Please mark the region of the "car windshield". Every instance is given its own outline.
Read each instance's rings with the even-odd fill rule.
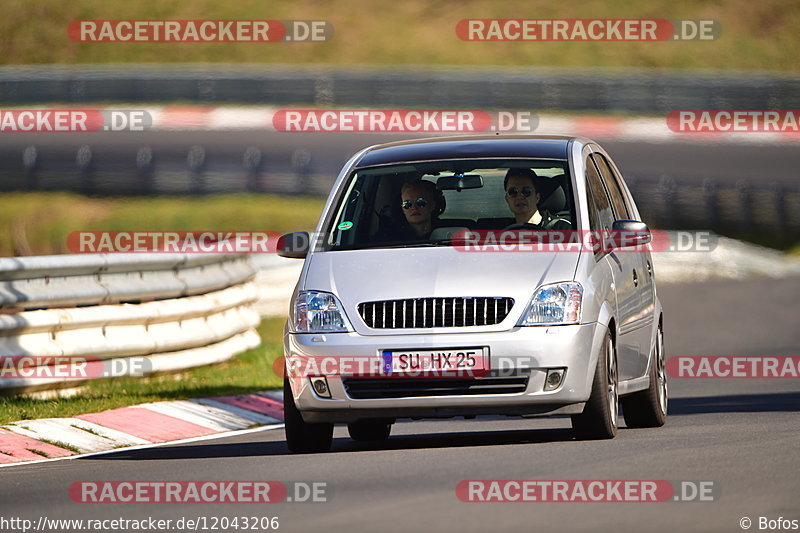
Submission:
[[[479,160],[449,160],[356,169],[347,179],[326,230],[325,250],[348,250],[368,248],[415,247],[451,244],[453,235],[462,230],[501,230],[523,223],[525,227],[547,229],[571,229],[576,217],[567,161],[548,159],[483,159]]]

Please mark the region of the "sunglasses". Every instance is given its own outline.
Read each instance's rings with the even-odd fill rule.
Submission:
[[[428,205],[428,201],[421,197],[420,197],[415,200],[404,200],[402,203],[402,207],[407,210],[412,208],[413,205],[422,208],[426,207]]]
[[[508,188],[507,195],[513,198],[517,196],[520,192],[524,197],[530,197],[533,192],[533,188],[525,186],[520,190],[515,187]]]

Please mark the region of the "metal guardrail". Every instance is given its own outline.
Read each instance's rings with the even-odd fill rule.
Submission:
[[[71,305],[89,305],[150,300],[201,294],[240,283],[252,277],[255,271],[246,256],[153,253],[149,254],[89,254],[4,258],[0,258],[0,308],[14,307],[27,309]]]
[[[767,183],[742,180],[729,184],[722,184],[709,178],[678,182],[668,175],[655,178],[629,176],[626,181],[646,222],[653,227],[665,229],[708,229],[723,233],[737,232],[768,233],[777,236],[796,236],[800,231],[800,188],[786,186],[780,183]]]
[[[242,351],[258,346],[260,339],[254,328],[260,323],[260,316],[254,306],[260,294],[253,280],[256,273],[249,256],[238,254],[165,254],[98,254],[0,258],[0,305],[9,311],[0,315],[0,354],[4,363],[28,356],[49,365],[47,357],[72,358],[61,376],[27,377],[19,372],[0,374],[0,393],[6,393],[67,387],[94,377],[107,377],[114,367],[113,377],[152,375],[220,362]],[[75,365],[85,365],[96,366],[86,378],[73,371]]]
[[[252,193],[299,194],[327,197],[341,164],[352,154],[344,149],[335,161],[331,151],[327,151],[328,159],[317,158],[312,168],[309,162],[315,154],[305,148],[294,150],[301,153],[302,157],[291,157],[291,164],[274,156],[259,153],[259,167],[254,169],[246,156],[250,148],[217,154],[213,163],[199,170],[188,164],[186,156],[158,148],[149,148],[151,156],[159,158],[159,164],[142,171],[136,167],[135,158],[106,157],[105,163],[87,171],[79,172],[70,153],[51,154],[43,171],[33,164],[26,175],[16,172],[10,163],[0,170],[0,190],[77,190],[100,195],[151,195],[248,192]],[[719,232],[746,230],[765,230],[790,233],[800,231],[800,189],[797,184],[787,180],[771,183],[768,177],[718,181],[702,176],[641,175],[625,174],[626,178],[643,213],[648,214],[657,227],[664,229],[709,229]],[[147,285],[157,292],[159,284],[149,279],[143,280],[131,279],[133,285]],[[4,291],[0,283],[0,308],[3,304]],[[5,260],[0,259],[0,281]],[[91,178],[92,187],[86,187],[86,178]],[[129,152],[135,156],[135,145],[131,145]],[[180,280],[172,279],[171,284],[180,284]],[[185,281],[189,284],[194,277],[188,276]]]
[[[176,101],[257,103],[261,105],[316,104],[322,105],[468,107],[507,109],[564,110],[584,111],[597,110],[662,113],[678,109],[796,109],[800,107],[800,77],[773,73],[714,71],[676,71],[633,69],[589,69],[466,67],[461,68],[401,67],[343,68],[224,65],[132,65],[76,66],[50,65],[0,68],[0,104],[59,102],[77,103],[103,101],[148,102]]]

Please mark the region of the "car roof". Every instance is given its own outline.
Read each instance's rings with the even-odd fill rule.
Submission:
[[[577,138],[573,137],[553,135],[478,135],[470,136],[439,137],[386,143],[369,148],[356,163],[355,167],[361,167],[419,161],[472,158],[534,158],[567,159],[569,143]]]

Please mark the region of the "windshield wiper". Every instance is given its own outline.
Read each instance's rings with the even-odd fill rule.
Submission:
[[[377,248],[400,248],[423,247],[433,247],[438,245],[433,242],[407,242],[405,243],[381,244],[374,246]]]
[[[331,249],[333,250],[347,251],[352,250],[375,249],[392,249],[401,248],[424,247],[434,247],[439,246],[441,241],[434,242],[416,242],[394,243],[365,243],[361,245],[342,247],[337,247]]]

